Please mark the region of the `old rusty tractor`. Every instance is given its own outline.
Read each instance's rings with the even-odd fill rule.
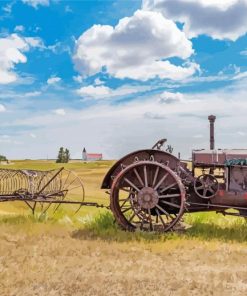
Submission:
[[[192,162],[190,166],[188,161],[182,161],[167,151],[161,150],[163,145],[166,141],[165,139],[158,141],[152,149],[140,150],[129,154],[120,159],[109,171],[105,177],[102,184],[102,189],[108,189],[110,193],[110,207],[117,222],[123,229],[133,231],[137,229],[147,231],[167,231],[173,229],[175,225],[179,222],[184,213],[206,211],[215,211],[224,214],[247,217],[247,150],[238,149],[230,150],[216,150],[214,143],[214,124],[216,117],[212,115],[208,117],[210,124],[210,150],[201,149],[192,151]]]

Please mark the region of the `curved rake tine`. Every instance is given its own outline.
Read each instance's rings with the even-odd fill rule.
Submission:
[[[36,205],[36,201],[33,207],[30,205],[31,204],[26,201],[24,201],[26,204],[31,210],[33,215],[34,215]]]
[[[74,178],[69,184],[65,184],[68,182],[69,178],[70,177],[67,177],[65,182],[64,183],[64,189],[62,190],[63,192],[66,191],[65,195],[62,200],[64,200],[69,192],[70,192],[78,188],[81,188],[83,192],[82,200],[78,201],[79,205],[80,204],[78,208],[74,213],[73,216],[77,214],[83,205],[83,202],[85,198],[85,191],[82,180],[81,181],[80,177],[74,174],[73,173],[74,172],[69,171],[69,176],[72,172],[72,175],[74,175],[75,180]],[[69,187],[73,184],[74,184],[71,188]],[[77,184],[76,184],[73,183],[77,182]],[[58,208],[60,206],[59,204]],[[78,183],[79,181],[79,185]]]
[[[84,188],[83,183],[79,176],[73,173],[72,171],[68,170],[65,169],[64,171],[69,173],[67,174],[69,175],[65,176],[65,180],[62,180],[61,178],[61,188],[60,193],[64,194],[63,195],[60,199],[61,202],[65,200],[69,201],[69,199],[70,199],[68,194],[72,191],[76,189],[81,188],[83,192],[82,193],[82,200],[78,200],[78,204],[80,204],[77,210],[76,209],[73,215],[77,214],[83,205],[83,203],[85,196],[85,192]],[[54,213],[58,210],[61,205],[61,203],[59,203],[54,210],[53,214]],[[70,177],[72,178],[74,179],[70,179]],[[72,200],[71,200],[72,202],[74,201]]]
[[[56,207],[53,212],[54,215],[55,213],[59,208],[61,205],[61,203],[59,203]]]
[[[37,203],[36,201],[34,204],[34,206],[32,211],[33,215],[34,215]]]
[[[73,216],[77,214],[82,207],[83,206],[83,202],[82,201],[78,209],[74,212]]]
[[[41,216],[46,214],[46,213],[52,204],[51,201],[50,203],[46,209],[41,213]]]
[[[68,180],[70,175],[71,175],[71,171],[69,171],[69,173],[66,178],[64,182],[64,184],[66,184]]]
[[[70,184],[66,186],[67,187],[63,190],[68,190],[69,186],[73,184],[76,180],[75,178],[74,180],[72,180]]]
[[[59,203],[56,207],[53,212],[54,215],[55,213],[61,205],[61,203]],[[63,198],[60,200],[63,201],[64,200],[68,192],[69,191],[67,191]]]
[[[82,207],[83,204],[80,204],[79,208],[74,212],[73,216],[77,214]]]
[[[40,195],[52,182],[61,172],[64,168],[62,166],[62,168],[58,170],[55,174],[55,175],[52,176],[46,184],[42,187],[37,194],[38,195]]]

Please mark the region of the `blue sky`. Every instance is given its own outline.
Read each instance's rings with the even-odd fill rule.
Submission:
[[[208,148],[208,128],[207,115],[214,113],[217,117],[217,148],[247,148],[247,131],[245,126],[247,106],[247,0],[137,0],[99,1],[19,0],[19,1],[0,1],[0,153],[10,158],[38,158],[55,157],[60,146],[67,146],[71,151],[72,157],[79,158],[84,145],[90,152],[102,152],[106,158],[117,158],[126,153],[136,149],[151,147],[157,139],[165,137],[175,149],[175,153],[181,152],[183,157],[188,158],[193,148]]]

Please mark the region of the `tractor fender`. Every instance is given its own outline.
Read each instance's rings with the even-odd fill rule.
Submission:
[[[178,166],[180,162],[178,158],[171,154],[167,152],[160,150],[149,149],[145,149],[143,150],[138,150],[126,155],[116,162],[110,169],[105,176],[102,183],[101,188],[102,189],[110,189],[114,178],[120,172],[126,167],[132,164],[137,161],[148,160],[156,161],[159,162],[163,163],[167,165],[173,170],[175,170]]]

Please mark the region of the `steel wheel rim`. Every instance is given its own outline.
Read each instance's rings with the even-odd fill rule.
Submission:
[[[133,231],[137,229],[151,231],[165,232],[171,229],[180,219],[184,212],[185,196],[185,189],[179,177],[168,167],[163,164],[152,161],[140,161],[129,166],[120,172],[113,182],[111,190],[111,208],[117,221],[124,229]],[[146,193],[150,195],[150,206],[140,202],[140,193],[143,188],[151,188],[156,192],[158,192],[158,202],[156,202],[155,194],[151,189]],[[134,174],[139,182],[135,184],[128,178],[129,174]],[[121,191],[126,191],[128,197],[123,198],[119,193]],[[172,208],[177,213],[171,214],[166,208]],[[129,188],[121,187],[122,185],[126,184],[126,175]],[[170,187],[165,184],[169,181],[173,181]],[[179,202],[174,202],[174,199]],[[128,215],[124,214],[128,212]]]

